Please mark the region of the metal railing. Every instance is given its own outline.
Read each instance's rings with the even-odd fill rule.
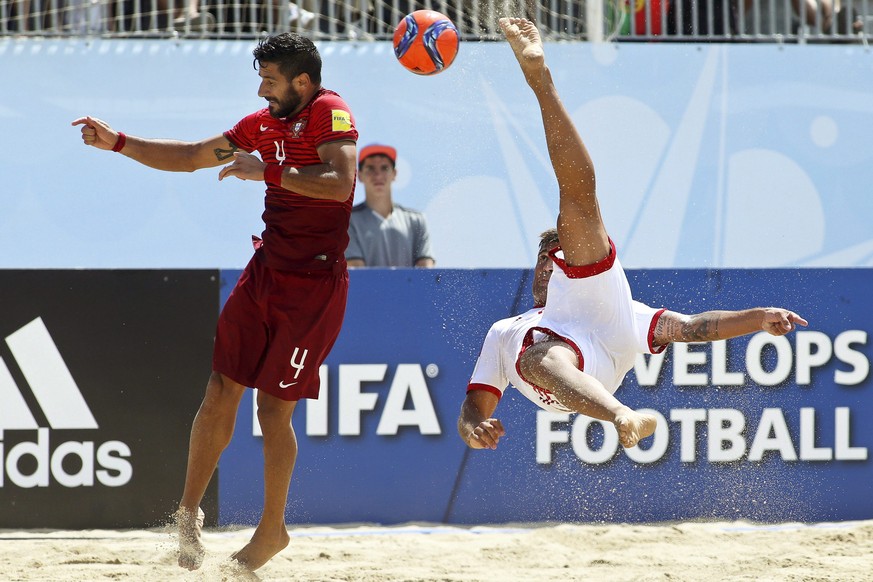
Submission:
[[[758,42],[856,42],[866,44],[873,39],[873,0],[633,0],[440,0],[161,0],[0,0],[0,36],[35,37],[182,38],[246,39],[288,30],[298,31],[318,40],[388,40],[402,17],[413,10],[425,8],[441,11],[453,20],[465,40],[491,40],[500,38],[496,20],[502,15],[524,15],[535,20],[548,40],[631,41]]]

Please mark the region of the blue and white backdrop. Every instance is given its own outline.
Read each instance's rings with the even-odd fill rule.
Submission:
[[[819,46],[561,43],[546,47],[556,82],[594,157],[604,217],[627,268],[853,267],[873,264],[873,145],[873,52],[854,46]],[[262,185],[234,180],[218,183],[216,169],[183,176],[156,172],[121,157],[83,147],[69,121],[90,113],[133,135],[196,140],[217,135],[265,103],[258,96],[250,42],[98,41],[15,41],[0,39],[0,126],[9,146],[0,160],[0,268],[242,268],[249,257],[249,235],[261,231]],[[505,43],[465,43],[454,66],[437,77],[417,77],[398,66],[387,43],[323,44],[324,85],[341,93],[355,113],[362,143],[387,142],[400,151],[396,201],[427,213],[440,268],[526,268],[532,264],[538,232],[553,224],[557,211],[556,184],[549,165],[537,107]]]

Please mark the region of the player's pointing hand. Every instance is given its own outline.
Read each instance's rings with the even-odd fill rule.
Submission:
[[[779,308],[767,308],[764,312],[764,319],[762,323],[762,329],[775,336],[782,336],[794,330],[796,325],[807,326],[808,322],[797,314],[787,310]]]
[[[86,144],[104,150],[112,150],[118,139],[118,132],[112,129],[110,125],[99,119],[88,116],[75,119],[71,124],[72,126],[81,125],[82,140]]]

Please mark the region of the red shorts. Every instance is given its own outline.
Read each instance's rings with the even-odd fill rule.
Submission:
[[[283,400],[294,401],[304,398],[318,398],[320,385],[319,369],[339,335],[345,312],[349,279],[344,263],[331,270],[317,271],[279,271],[265,266],[255,255],[244,270],[221,312],[218,320],[213,357],[213,369],[241,384],[266,392]]]

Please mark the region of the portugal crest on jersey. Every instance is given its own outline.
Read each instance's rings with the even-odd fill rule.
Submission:
[[[293,123],[291,128],[292,134],[292,138],[299,138],[300,134],[307,124],[307,119],[299,120]]]

